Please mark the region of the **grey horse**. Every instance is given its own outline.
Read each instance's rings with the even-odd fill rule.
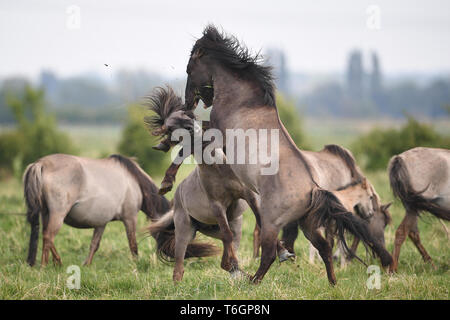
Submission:
[[[84,264],[89,265],[99,246],[102,235],[108,222],[116,220],[120,220],[124,223],[131,253],[135,256],[139,255],[135,236],[138,210],[141,210],[151,219],[156,219],[170,210],[170,203],[164,196],[158,195],[158,189],[150,177],[131,159],[118,155],[114,155],[104,159],[92,159],[63,154],[53,154],[42,158],[27,167],[24,174],[24,194],[27,207],[27,218],[31,226],[31,232],[27,262],[31,266],[35,265],[39,232],[40,216],[43,224],[43,244],[41,266],[47,265],[50,251],[56,264],[62,264],[61,259],[55,248],[54,239],[63,223],[78,228],[94,228],[89,254]]]
[[[395,196],[400,199],[406,211],[405,216],[398,228],[395,235],[395,241],[393,255],[394,262],[389,270],[393,272],[397,271],[400,249],[407,236],[412,240],[422,256],[425,262],[429,262],[435,267],[430,256],[425,249],[421,242],[417,223],[420,212],[426,211],[441,219],[448,221],[450,220],[450,150],[444,149],[418,147],[404,152],[391,158],[388,168],[391,187]]]

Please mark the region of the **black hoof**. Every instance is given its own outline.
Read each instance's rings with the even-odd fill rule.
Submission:
[[[166,152],[168,152],[170,150],[170,146],[162,143],[160,143],[156,146],[151,147],[155,150]]]

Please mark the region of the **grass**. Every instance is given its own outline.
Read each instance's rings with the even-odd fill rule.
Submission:
[[[83,268],[82,264],[88,253],[92,230],[77,229],[64,225],[55,239],[56,247],[63,260],[63,267],[57,267],[50,264],[45,268],[35,267],[31,268],[25,263],[30,229],[24,216],[15,214],[25,212],[21,182],[11,178],[0,182],[0,299],[269,299],[449,299],[450,279],[449,261],[450,257],[449,241],[441,225],[437,220],[426,215],[419,222],[422,241],[437,266],[437,270],[424,263],[411,241],[407,240],[402,248],[398,273],[391,276],[382,271],[381,278],[381,288],[369,290],[366,285],[368,277],[366,267],[354,261],[343,270],[335,263],[338,285],[332,288],[328,283],[323,262],[316,260],[315,265],[308,262],[309,244],[302,234],[296,242],[297,259],[293,262],[274,263],[260,285],[255,286],[244,280],[234,280],[220,268],[220,257],[185,260],[185,273],[183,281],[178,286],[172,283],[173,266],[159,261],[155,253],[155,240],[138,234],[139,250],[139,259],[133,260],[129,251],[124,228],[121,222],[112,222],[107,226],[99,249],[91,266]],[[72,128],[68,132],[81,142],[95,132],[97,141],[91,141],[83,146],[83,155],[98,156],[115,151],[114,145],[119,136],[111,127],[106,135],[88,128],[82,131]],[[251,274],[258,269],[259,260],[252,259],[252,233],[255,221],[251,211],[246,211],[244,215],[243,235],[239,255],[242,268]],[[367,174],[385,203],[393,199],[385,172]],[[387,249],[392,252],[395,231],[404,215],[400,202],[395,202],[392,207],[393,223],[386,228]],[[66,284],[69,275],[66,270],[69,265],[78,265],[81,269],[81,286],[79,290],[69,290]],[[183,166],[177,179],[178,183],[189,173],[193,166]],[[141,229],[147,225],[145,216],[140,212],[138,225]],[[199,235],[200,241],[211,241],[221,246],[220,242]],[[359,255],[369,260],[361,246]],[[339,143],[340,135],[336,134],[332,142]],[[108,142],[102,144],[101,137],[107,137]],[[155,183],[160,184],[161,177],[155,177]],[[40,242],[37,262],[40,263]],[[323,141],[328,133],[321,133]],[[172,191],[167,198],[174,197]]]

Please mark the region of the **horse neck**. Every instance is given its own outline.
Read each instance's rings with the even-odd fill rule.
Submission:
[[[269,124],[271,129],[279,129],[281,133],[280,144],[285,144],[300,159],[308,173],[310,178],[315,185],[318,186],[311,171],[311,167],[299,148],[298,148],[280,119],[276,105],[272,106],[265,105],[257,102],[261,100],[260,96],[264,94],[259,86],[253,83],[248,80],[244,80],[238,77],[231,71],[219,65],[211,67],[213,76],[214,95],[213,110],[211,113],[211,126],[220,129],[225,135],[225,129],[235,128],[235,122],[233,119],[239,118],[239,114],[245,114],[242,118],[247,117],[251,117],[258,120],[262,125],[261,128],[268,128]]]
[[[150,219],[155,220],[165,214],[170,208],[170,203],[165,196],[158,194],[158,190],[157,186],[153,183],[149,177],[146,177],[146,181],[141,181],[140,185],[142,196],[142,204],[141,209]]]

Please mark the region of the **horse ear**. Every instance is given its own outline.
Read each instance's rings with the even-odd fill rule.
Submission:
[[[364,177],[362,180],[362,185],[363,189],[366,189],[367,191],[368,187],[368,182],[366,178]]]
[[[197,59],[203,56],[204,52],[200,47],[199,49],[198,49],[192,54],[192,58]]]
[[[382,210],[386,210],[391,206],[393,202],[392,201],[386,204],[382,204],[381,207]]]

